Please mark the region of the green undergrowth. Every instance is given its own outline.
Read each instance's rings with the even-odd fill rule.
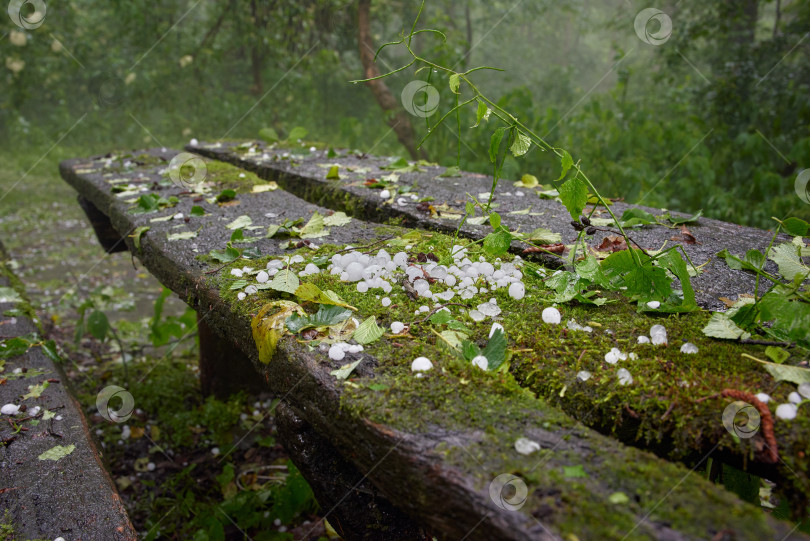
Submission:
[[[516,302],[503,287],[465,302],[457,296],[449,302],[461,302],[472,308],[494,296],[503,312],[495,319],[504,326],[509,346],[505,361],[497,371],[482,371],[462,358],[437,334],[451,327],[464,333],[481,348],[486,345],[493,319],[476,324],[461,307],[450,306],[452,323],[426,320],[426,312],[414,313],[423,304],[433,309],[433,301],[409,299],[398,285],[386,296],[380,289],[358,294],[355,283],[345,283],[324,271],[332,254],[344,247],[324,245],[314,252],[305,248],[298,251],[306,260],[291,266],[298,273],[311,260],[322,267],[322,273],[300,279],[324,291],[331,290],[353,308],[358,322],[372,316],[386,332],[382,339],[366,345],[364,353],[375,358],[374,377],[349,377],[342,395],[342,406],[362,418],[408,432],[465,431],[477,427],[482,431],[481,452],[509,462],[511,444],[527,430],[526,419],[535,416],[537,425],[553,432],[572,429],[571,420],[543,403],[559,407],[580,421],[631,444],[655,450],[671,459],[686,460],[720,440],[722,448],[745,461],[754,457],[748,441],[735,441],[723,428],[721,414],[730,400],[718,397],[697,402],[726,388],[770,394],[777,403],[786,401],[793,385],[776,382],[752,361],[739,356],[742,352],[762,358],[764,346],[747,346],[705,337],[701,331],[710,316],[704,312],[658,316],[640,312],[624,298],[615,293],[600,293],[608,301],[602,306],[580,304],[575,301],[559,306],[563,319],[560,325],[543,324],[540,313],[555,296],[531,262],[524,268],[525,298]],[[296,296],[265,290],[239,301],[230,268],[263,269],[270,257],[253,260],[238,260],[223,268],[212,281],[235,310],[251,318],[272,298],[294,300]],[[387,243],[356,249],[373,253],[382,248],[395,252],[435,254],[440,261],[448,264],[453,241],[468,245],[473,261],[480,255],[476,245],[436,233],[413,232]],[[803,491],[807,473],[794,454],[808,423],[800,416],[795,421],[776,421],[776,434],[782,448],[782,459],[797,473],[781,487]],[[640,505],[656,491],[658,476],[634,470],[645,467],[621,457],[606,456],[600,479],[633,476],[627,481]],[[669,346],[636,343],[637,336],[647,334],[654,323],[667,327]],[[411,361],[420,355],[430,358],[435,367],[418,380],[410,369]],[[613,365],[606,363],[603,356],[613,347],[639,356]],[[469,469],[477,469],[469,451],[445,450]],[[411,325],[405,335],[392,336],[388,328],[394,320]],[[615,375],[619,368],[628,368],[634,383],[622,386]],[[571,319],[594,328],[592,333],[566,329],[566,322]],[[680,345],[687,341],[698,345],[698,354],[680,353]],[[317,310],[315,303],[301,302],[301,307],[310,314]],[[575,377],[583,369],[593,374],[585,383]],[[580,521],[592,518],[580,510],[571,513]],[[296,337],[302,345],[314,349],[317,343]],[[689,515],[702,517],[709,511],[694,509]],[[381,297],[389,296],[392,305],[383,308]],[[538,481],[554,481],[552,472],[532,473],[552,476]],[[657,511],[664,516],[675,508]],[[629,530],[619,525],[612,532]],[[601,530],[609,539],[614,534]]]
[[[89,419],[102,445],[101,450],[140,539],[192,539],[196,541],[221,541],[249,536],[254,540],[273,541],[293,540],[291,530],[300,526],[307,532],[311,527],[301,523],[308,519],[313,520],[317,506],[310,488],[276,440],[272,417],[276,401],[239,393],[223,399],[201,397],[195,358],[189,355],[172,358],[147,358],[130,364],[128,391],[132,394],[135,410],[126,422],[110,423],[95,415]],[[103,364],[83,373],[77,382],[79,400],[89,410],[95,411],[97,392],[112,381],[126,381],[121,365]],[[110,405],[114,410],[122,405],[113,399]]]

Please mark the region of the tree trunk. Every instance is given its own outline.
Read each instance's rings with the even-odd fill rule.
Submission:
[[[399,141],[408,151],[412,159],[427,159],[427,153],[423,150],[417,150],[415,133],[409,116],[384,82],[380,79],[366,82],[378,104],[383,110],[388,118],[387,122],[396,134]],[[359,0],[358,9],[358,42],[364,73],[364,78],[372,78],[381,75],[374,61],[375,49],[371,35],[370,12],[371,0]]]
[[[467,45],[465,55],[465,69],[469,69],[471,64],[471,59],[473,35],[472,21],[471,18],[470,1],[468,0],[465,7],[466,36]]]

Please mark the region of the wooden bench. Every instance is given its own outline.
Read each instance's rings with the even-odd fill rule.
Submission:
[[[616,438],[699,467],[710,451],[732,463],[754,467],[788,487],[791,496],[807,483],[803,454],[807,424],[776,423],[781,458],[776,465],[762,461],[760,436],[736,442],[722,427],[723,400],[673,405],[666,416],[644,408],[648,395],[605,401],[605,386],[590,390],[576,382],[577,365],[562,358],[554,368],[563,389],[538,383],[542,370],[527,371],[525,363],[543,355],[542,343],[529,335],[514,337],[513,376],[481,373],[452,361],[427,330],[414,334],[424,341],[385,338],[378,357],[372,344],[348,381],[331,373],[345,364],[287,334],[271,359],[261,359],[251,328],[253,318],[274,295],[268,289],[239,301],[230,268],[263,267],[268,258],[291,254],[288,240],[264,237],[268,225],[342,210],[355,217],[348,224],[330,228],[330,236],[312,240],[329,254],[350,244],[370,251],[406,249],[396,238],[407,237],[415,245],[457,228],[467,194],[487,192],[492,180],[482,175],[439,176],[444,168],[400,166],[398,183],[431,200],[434,211],[409,199],[384,203],[365,180],[391,174],[390,160],[363,156],[328,157],[325,151],[295,157],[257,143],[197,145],[189,150],[240,166],[230,170],[221,162],[207,161],[202,185],[174,182],[167,168],[177,151],[151,150],[62,162],[62,177],[109,222],[93,220],[109,239],[111,229],[158,279],[196,309],[210,336],[202,346],[201,370],[220,392],[257,382],[246,374],[249,364],[282,400],[277,412],[283,442],[311,484],[330,522],[349,539],[413,539],[417,527],[441,539],[732,539],[805,539],[789,524],[775,520],[683,466],[621,443]],[[515,195],[515,188],[504,183],[498,190],[499,213],[510,228],[549,227],[569,243],[574,235],[562,206],[553,201]],[[713,244],[732,237],[747,248],[764,248],[769,240],[765,232],[703,219],[695,231],[703,243],[686,249],[701,264],[715,250]],[[752,278],[711,264],[694,281],[698,299],[707,307],[720,306],[719,297],[751,289]],[[213,250],[223,250],[238,226],[245,236],[259,235],[251,245],[263,257],[221,265],[207,256]],[[148,194],[158,194],[168,207],[151,214],[133,214],[134,199]],[[653,228],[632,232],[636,243],[658,247],[673,233]],[[418,379],[409,370],[416,351],[430,351],[435,368]],[[699,422],[699,436],[685,446],[671,420],[690,421]],[[747,366],[733,374],[735,386],[752,387],[767,379],[760,373],[746,381]],[[526,456],[515,449],[519,437],[536,442],[540,449]],[[460,234],[475,239],[487,233],[483,226],[465,225]],[[520,305],[527,321],[539,321],[540,306]],[[638,440],[640,426],[661,434],[657,441]],[[378,307],[354,314],[359,321],[376,312],[383,324],[386,311]],[[577,422],[588,423],[615,437],[604,435]],[[505,482],[519,493],[500,493]],[[222,188],[237,190],[234,201],[230,197]],[[208,186],[209,193],[194,192],[197,186]],[[605,420],[619,421],[619,431]],[[256,234],[246,227],[261,226]]]
[[[66,386],[66,378],[60,366],[52,360],[56,353],[55,346],[37,336],[41,331],[32,319],[33,313],[21,285],[7,264],[8,257],[0,244],[0,344],[10,351],[0,357],[0,405],[23,406],[18,414],[6,410],[0,417],[0,522],[14,531],[14,539],[81,539],[85,541],[136,540],[137,536],[94,444],[81,408]],[[12,356],[11,349],[22,353]]]

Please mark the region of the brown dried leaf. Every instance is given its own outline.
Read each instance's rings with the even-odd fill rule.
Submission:
[[[687,225],[682,224],[680,228],[681,234],[680,236],[673,236],[670,240],[681,242],[688,244],[702,244],[694,237],[686,226]]]
[[[602,242],[597,249],[598,251],[607,252],[615,252],[628,249],[624,236],[610,235],[604,238]]]

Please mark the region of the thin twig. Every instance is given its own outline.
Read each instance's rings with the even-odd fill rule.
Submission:
[[[796,344],[792,342],[771,341],[767,340],[751,339],[742,339],[738,341],[742,344],[773,346],[792,348],[796,346]]]
[[[334,252],[333,256],[334,255],[349,251],[367,250],[370,248],[393,239],[396,236],[390,236],[386,237],[366,246],[358,248],[355,247],[347,248]]]
[[[430,311],[423,320],[418,320],[408,324],[408,327],[418,324],[426,322],[432,315],[439,311],[448,306],[459,306],[469,308],[470,307],[466,305],[461,303],[447,303],[437,307]]]

